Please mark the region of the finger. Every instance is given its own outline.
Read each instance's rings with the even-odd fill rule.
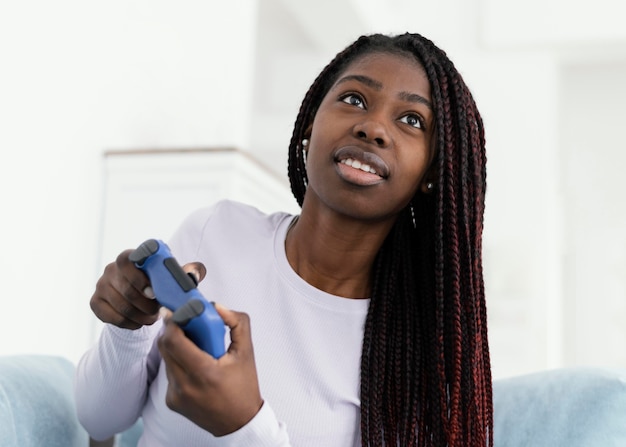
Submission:
[[[181,388],[180,384],[183,383],[186,375],[185,369],[179,364],[177,360],[172,354],[172,348],[168,346],[172,341],[167,338],[172,336],[170,334],[166,335],[167,328],[157,342],[159,350],[164,362],[166,375],[168,383],[168,387],[166,395],[166,404],[170,409],[175,410],[178,406],[178,397],[180,394]]]
[[[165,328],[157,343],[163,359],[174,363],[182,370],[191,372],[199,368],[200,370],[209,366],[204,362],[216,360],[196,346],[185,334],[183,330],[168,317],[164,320]],[[200,367],[199,363],[204,365]]]
[[[182,369],[178,362],[178,357],[177,353],[178,347],[181,343],[184,344],[187,340],[182,329],[169,321],[169,319],[164,319],[164,329],[157,343],[159,350],[165,362],[175,368]]]
[[[107,302],[104,300],[93,300],[89,303],[94,314],[102,321],[122,328],[134,330],[142,326],[142,324],[136,322],[128,319],[121,315]]]
[[[116,277],[111,283],[109,288],[104,287],[99,290],[105,290],[103,295],[108,302],[122,315],[131,320],[142,322],[146,316],[150,320],[154,321],[158,313],[160,306],[156,300],[147,298],[129,283],[127,279]]]
[[[157,315],[147,315],[135,308],[122,297],[117,295],[116,291],[110,290],[105,297],[97,295],[98,291],[93,295],[90,304],[91,309],[98,318],[104,322],[113,324],[120,327],[128,329],[136,329],[144,325],[149,325],[154,323],[157,319]]]
[[[183,269],[186,273],[191,274],[194,276],[196,284],[200,283],[204,279],[206,275],[206,267],[200,262],[192,262],[184,265]]]
[[[115,261],[106,266],[102,275],[97,281],[96,288],[90,301],[91,308],[96,316],[106,323],[110,323],[124,328],[135,329],[140,326],[155,323],[159,306],[155,300],[148,299],[142,292],[149,283],[148,279],[127,257],[133,250],[126,250],[119,254]]]
[[[130,261],[128,257],[133,250],[124,250],[117,258],[114,266],[118,268],[119,274],[112,274],[113,280],[111,281],[112,285],[119,294],[132,304],[139,312],[152,316],[156,314],[159,309],[159,305],[154,299],[154,295],[148,277]],[[104,277],[107,276],[106,269]]]
[[[225,307],[218,303],[214,304],[216,310],[225,323],[230,329],[231,344],[228,350],[231,353],[237,353],[242,354],[252,352],[251,330],[250,321],[248,314],[240,312],[233,311]]]
[[[163,319],[165,323],[168,323],[173,313],[172,311],[165,307],[161,307],[159,310],[159,316]]]
[[[114,283],[113,286],[116,296],[109,301],[116,307],[121,314],[131,319],[135,317],[143,318],[143,316],[156,317],[160,308],[160,304],[154,299],[148,298],[143,294],[133,288],[129,288],[126,282],[121,283]]]
[[[136,266],[129,258],[129,257],[133,250],[129,249],[119,254],[115,262],[115,264],[119,270],[132,286],[136,290],[145,297],[151,299],[155,299],[155,294],[151,286],[149,279],[145,273],[138,268]]]

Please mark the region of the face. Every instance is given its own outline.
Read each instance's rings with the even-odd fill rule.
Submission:
[[[373,220],[395,219],[398,213],[406,206],[424,180],[424,176],[432,159],[431,144],[433,133],[433,116],[430,86],[422,66],[416,60],[404,56],[381,53],[373,53],[361,57],[348,66],[327,93],[316,114],[312,125],[307,157],[308,188],[305,197],[305,206],[310,202],[354,218]]]

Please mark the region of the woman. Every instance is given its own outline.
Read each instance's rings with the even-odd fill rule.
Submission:
[[[230,330],[231,343],[225,355],[217,360],[199,350],[169,318],[158,319],[158,304],[149,298],[148,279],[128,261],[128,251],[107,267],[90,302],[93,310],[106,324],[99,342],[80,362],[77,375],[77,401],[80,419],[94,437],[102,439],[126,428],[142,415],[145,429],[140,445],[255,446],[483,446],[492,444],[491,380],[482,271],[481,244],[485,189],[485,154],[482,122],[470,92],[445,53],[418,34],[364,36],[336,56],[314,82],[305,97],[295,124],[289,152],[289,175],[293,193],[303,209],[298,217],[280,213],[265,216],[252,208],[232,202],[221,202],[191,215],[168,244],[177,258],[202,281],[199,287],[207,298],[222,303],[216,307]]]

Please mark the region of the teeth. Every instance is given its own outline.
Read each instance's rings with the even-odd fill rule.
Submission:
[[[360,161],[349,158],[348,159],[342,160],[340,162],[351,167],[355,169],[359,169],[365,172],[366,172],[378,175],[376,171],[370,166],[366,164],[360,162]]]

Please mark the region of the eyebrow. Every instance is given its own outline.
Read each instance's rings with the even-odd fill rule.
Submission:
[[[336,85],[353,80],[360,82],[373,89],[378,91],[382,90],[383,86],[381,82],[375,80],[369,77],[361,75],[347,75],[337,81]]]
[[[337,81],[335,85],[354,80],[363,84],[377,91],[382,90],[383,86],[381,82],[375,80],[367,76],[361,75],[347,75]],[[408,102],[424,104],[430,109],[433,110],[432,104],[429,100],[418,94],[405,91],[401,91],[398,95],[400,99]]]
[[[433,108],[431,102],[422,96],[414,93],[406,92],[403,92],[405,91],[399,93],[399,98],[408,102],[419,103],[426,105],[432,112]]]

